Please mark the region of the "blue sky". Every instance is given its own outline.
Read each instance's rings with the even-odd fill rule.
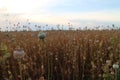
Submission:
[[[28,19],[31,21],[29,22],[44,24],[50,24],[54,25],[59,24],[67,25],[69,22],[74,25],[77,26],[89,26],[106,25],[110,25],[114,24],[118,26],[120,26],[120,0],[83,0],[0,0],[0,25],[5,26],[6,26],[6,22],[5,21],[6,19],[10,21],[11,23],[15,23],[19,22],[23,23],[24,22]]]
[[[50,9],[50,10],[55,11],[56,10],[58,12],[84,12],[82,11],[87,12],[95,11],[110,10],[118,10],[119,9],[120,11],[120,3],[119,5],[120,1],[118,0],[103,0],[105,1],[99,0],[64,0],[63,2],[51,8]]]

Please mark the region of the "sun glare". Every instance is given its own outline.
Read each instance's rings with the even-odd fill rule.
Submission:
[[[53,5],[58,1],[54,0],[0,0],[0,8],[3,7],[7,8],[7,10],[11,13],[31,13],[35,11],[45,11],[43,10]]]
[[[6,7],[9,12],[12,13],[29,13],[33,11],[37,6],[38,5],[34,5],[37,3],[33,0],[2,0],[4,1],[0,1],[0,8],[5,7]]]
[[[32,11],[34,8],[36,6],[31,4],[33,3],[32,0],[27,1],[29,0],[14,0],[13,2],[9,2],[8,6],[8,10],[13,13],[28,13],[32,12]]]

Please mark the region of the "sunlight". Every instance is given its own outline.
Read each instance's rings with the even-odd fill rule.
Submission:
[[[5,7],[6,7],[9,12],[12,13],[32,13],[36,11],[44,11],[44,9],[46,9],[48,7],[53,5],[56,1],[57,0],[43,0],[45,1],[37,0],[2,0],[4,1],[0,1],[0,8]]]
[[[36,7],[33,1],[34,0],[28,0],[30,1],[26,0],[13,0],[11,3],[11,0],[9,1],[7,1],[7,5],[6,6],[10,13],[27,13],[32,12],[32,10]]]

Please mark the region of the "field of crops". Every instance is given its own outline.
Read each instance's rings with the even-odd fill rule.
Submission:
[[[38,36],[39,32],[25,32],[27,31],[19,32],[0,32],[0,80],[120,80],[120,71],[119,67],[120,61],[120,31],[118,30],[100,30],[102,31],[96,30],[91,30],[81,31],[77,30],[79,31],[46,31],[45,33],[46,35],[44,39],[40,39]],[[17,53],[21,53],[25,54],[21,56],[19,55],[14,55]]]

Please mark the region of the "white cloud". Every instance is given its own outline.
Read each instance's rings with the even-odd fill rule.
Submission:
[[[0,10],[0,15],[6,14],[8,11],[6,7],[1,7]]]
[[[106,21],[104,22],[108,21],[112,21],[110,22],[114,21],[112,22],[119,21],[120,21],[120,14],[119,16],[120,12],[114,11],[107,11],[109,12],[104,11],[100,11],[98,12],[84,12],[80,13],[82,12],[74,13],[57,13],[59,14],[50,13],[46,14],[48,13],[45,14],[35,15],[30,16],[31,18],[32,19],[39,22],[43,21],[43,22],[47,21],[45,22],[62,23],[68,22],[74,20],[86,20],[91,21],[89,20],[94,21],[104,21],[102,22]]]
[[[30,19],[31,22],[43,23],[50,24],[62,24],[67,25],[68,22],[72,23],[74,25],[78,25],[76,26],[83,25],[89,26],[100,24],[107,22],[107,23],[110,22],[120,22],[120,15],[119,17],[120,12],[114,11],[107,11],[109,12],[105,11],[100,11],[98,12],[85,12],[79,13],[81,12],[77,13],[58,13],[60,14],[51,13],[47,12],[49,13],[39,14],[19,14],[11,15],[8,17],[7,17],[11,22],[26,21],[28,19]]]
[[[66,23],[70,22],[74,25],[78,25],[82,24],[89,25],[95,25],[97,20],[97,22],[119,22],[120,20],[120,12],[116,10],[117,11],[113,10],[105,11],[84,12],[74,12],[68,13],[67,11],[59,13],[54,13],[51,11],[50,13],[49,8],[52,7],[59,5],[57,4],[61,5],[59,4],[68,5],[72,5],[72,2],[67,0],[65,0],[65,3],[64,0],[0,0],[0,21],[2,25],[2,20],[3,22],[6,18],[7,19],[12,22],[25,21],[28,19],[30,19],[31,22],[45,23],[50,24],[68,24]],[[86,21],[86,23],[78,22],[80,21]],[[87,1],[80,0],[83,1],[84,3]],[[6,14],[9,14],[9,16],[6,16]]]
[[[6,7],[8,9],[9,13],[34,13],[35,10],[39,12],[44,11],[48,8],[57,4],[58,2],[59,4],[59,0],[1,0],[0,3],[0,9],[2,7]]]
[[[22,21],[26,21],[26,19],[28,19],[34,20],[34,17],[31,16],[35,15],[33,16],[38,15],[39,15],[39,16],[47,12],[47,11],[49,7],[53,7],[53,6],[58,4],[59,2],[59,0],[0,0],[0,25],[5,25],[5,20],[10,20],[8,21],[15,23],[13,22],[18,22],[19,20]],[[26,16],[30,16],[28,17],[26,18]],[[46,16],[45,14],[44,16]],[[35,21],[37,21],[36,19]]]

